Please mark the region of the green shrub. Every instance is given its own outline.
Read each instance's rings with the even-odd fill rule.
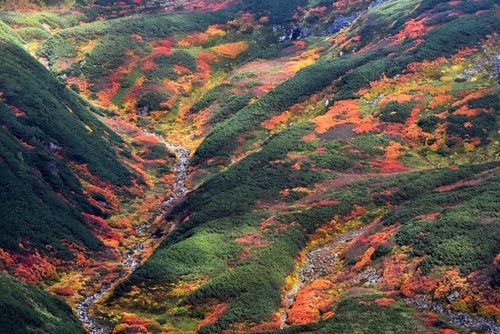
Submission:
[[[415,103],[405,103],[401,104],[395,101],[391,101],[381,108],[379,112],[379,117],[382,121],[386,122],[397,123],[405,123],[411,113]]]
[[[0,274],[0,320],[2,333],[17,334],[84,334],[85,332],[80,323],[76,318],[69,306],[62,301],[51,295],[35,287],[32,287],[13,278]]]

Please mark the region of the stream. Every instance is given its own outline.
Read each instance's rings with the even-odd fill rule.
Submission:
[[[76,304],[77,316],[86,329],[88,334],[111,334],[111,330],[102,324],[95,318],[90,315],[90,310],[95,303],[106,293],[110,291],[114,287],[114,283],[131,274],[138,266],[145,248],[143,242],[138,242],[127,251],[122,261],[123,267],[128,269],[128,273],[120,273],[113,281],[103,282],[99,290]],[[154,137],[164,144],[168,151],[175,154],[177,161],[174,167],[175,178],[172,187],[170,195],[164,199],[161,207],[144,223],[136,227],[136,231],[138,235],[147,236],[148,229],[154,222],[156,218],[163,215],[177,203],[188,191],[186,184],[187,171],[190,163],[189,154],[189,150],[183,147],[176,146],[168,142],[162,137],[153,133],[144,132]]]
[[[366,228],[362,228],[341,235],[331,242],[326,245],[315,249],[309,252],[306,256],[304,265],[298,270],[298,281],[291,290],[285,293],[284,300],[284,310],[281,315],[280,324],[281,329],[286,328],[288,316],[287,312],[292,306],[296,298],[298,293],[304,286],[318,278],[333,273],[331,266],[340,253],[334,252],[334,248],[352,240],[362,234]],[[403,299],[404,302],[423,310],[429,310],[446,316],[451,324],[462,326],[474,331],[478,331],[489,334],[500,334],[500,325],[492,319],[485,318],[472,314],[450,310],[437,301],[432,301],[424,296],[411,299],[407,298]],[[382,278],[372,269],[360,274],[352,283],[358,283],[362,280],[366,280],[371,284],[375,284]]]

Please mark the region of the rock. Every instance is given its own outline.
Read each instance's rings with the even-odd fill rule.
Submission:
[[[51,142],[49,142],[49,150],[53,153],[54,153],[60,149],[61,148],[57,145]]]
[[[498,83],[500,83],[500,54],[496,54],[498,55],[494,56],[492,61],[494,68],[494,76]]]
[[[56,161],[49,161],[47,164],[47,168],[49,171],[53,176],[57,176],[59,171],[57,165]]]
[[[447,299],[449,303],[451,303],[455,301],[459,296],[459,292],[455,290],[453,291],[448,295]]]
[[[370,4],[368,8],[369,8],[369,9],[379,5],[387,1],[388,0],[376,0],[371,3]]]
[[[337,16],[335,19],[326,30],[325,33],[328,35],[334,34],[338,32],[344,28],[350,25],[360,16],[362,12],[361,11],[357,11],[347,16],[341,15]]]
[[[287,28],[283,26],[273,26],[273,32],[280,32],[280,31],[284,33],[279,39],[280,42],[282,42],[290,40],[297,40],[307,38],[311,34],[309,29],[305,27],[296,26],[290,27],[292,28]]]

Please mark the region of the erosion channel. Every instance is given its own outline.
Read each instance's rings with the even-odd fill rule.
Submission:
[[[132,273],[137,267],[144,252],[144,244],[139,242],[128,249],[122,261],[123,267],[127,269],[127,273],[123,273],[112,281],[103,281],[99,290],[93,294],[85,298],[76,305],[78,317],[86,329],[88,334],[110,334],[111,330],[102,324],[94,317],[90,314],[90,310],[95,303],[100,300],[103,295],[112,290],[119,281]],[[188,149],[174,145],[168,142],[161,136],[151,133],[146,133],[157,138],[160,142],[164,144],[167,150],[175,154],[177,161],[174,167],[175,179],[169,196],[163,202],[161,208],[158,209],[148,221],[136,227],[136,231],[138,235],[146,235],[148,228],[155,220],[159,216],[163,215],[170,209],[187,193],[186,180],[187,172],[190,162]]]

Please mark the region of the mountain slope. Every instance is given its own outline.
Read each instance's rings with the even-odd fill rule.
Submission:
[[[83,334],[85,332],[71,310],[65,303],[43,291],[37,288],[32,287],[15,279],[0,274],[0,333],[19,334],[28,334],[32,333],[47,334]]]
[[[91,183],[123,188],[141,179],[129,171],[120,160],[119,154],[130,155],[129,150],[121,139],[92,114],[93,108],[55,79],[45,68],[18,46],[5,41],[0,41],[1,58],[0,71],[2,78],[0,85],[0,108],[2,164],[1,169],[2,178],[1,209],[3,213],[1,224],[2,232],[0,247],[11,254],[5,257],[34,257],[43,264],[40,255],[66,261],[74,259],[74,253],[68,246],[84,246],[93,251],[104,249],[102,242],[96,237],[96,233],[81,214],[102,216],[108,214],[92,202],[80,181],[83,177]]]

